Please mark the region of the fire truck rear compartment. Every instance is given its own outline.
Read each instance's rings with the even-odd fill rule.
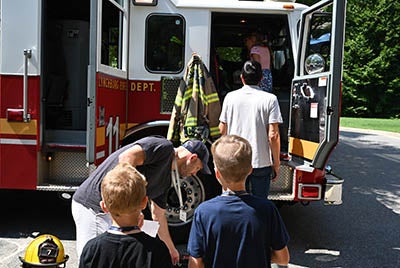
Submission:
[[[288,137],[290,94],[291,81],[293,77],[294,69],[291,40],[289,33],[288,19],[286,14],[263,14],[241,13],[222,13],[216,12],[212,14],[211,47],[210,69],[220,96],[222,102],[227,93],[241,87],[240,73],[243,64],[249,57],[245,44],[245,39],[248,34],[254,32],[258,33],[263,37],[270,48],[271,52],[271,69],[273,80],[273,92],[278,98],[283,119],[283,123],[280,128],[281,134],[281,152],[287,152],[288,142]]]
[[[73,191],[89,176],[89,168],[86,164],[87,89],[87,70],[89,62],[89,17],[90,1],[72,0],[60,10],[58,3],[47,0],[43,1],[44,29],[42,39],[43,54],[42,95],[42,111],[43,125],[42,146],[39,178],[43,178],[38,183],[38,190]]]
[[[288,137],[290,94],[291,81],[293,77],[294,69],[291,41],[289,34],[288,17],[284,14],[263,14],[241,13],[226,13],[214,12],[212,15],[211,48],[210,69],[220,96],[222,102],[226,94],[241,87],[240,72],[244,62],[248,59],[249,55],[245,47],[245,39],[248,34],[253,32],[257,32],[263,36],[270,48],[272,56],[271,63],[271,70],[273,78],[273,92],[278,98],[283,119],[283,123],[280,127],[281,151],[286,154],[288,150]],[[295,197],[293,184],[294,180],[294,167],[288,162],[282,161],[280,172],[280,178],[271,183],[269,198],[275,200],[293,201]]]

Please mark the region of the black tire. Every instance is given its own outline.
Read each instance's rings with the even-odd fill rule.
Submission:
[[[183,178],[181,181],[181,192],[188,192],[191,194],[182,194],[184,207],[187,217],[187,221],[185,222],[179,220],[179,202],[174,198],[177,198],[175,191],[172,187],[170,190],[167,212],[167,218],[169,222],[169,229],[172,239],[175,244],[187,244],[193,217],[195,209],[203,202],[221,193],[221,187],[213,175],[198,174],[200,175],[195,177]],[[191,183],[188,187],[188,182]]]

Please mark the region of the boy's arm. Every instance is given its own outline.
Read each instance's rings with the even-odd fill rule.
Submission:
[[[290,258],[289,251],[286,245],[283,249],[279,250],[271,250],[271,263],[275,263],[279,265],[286,266],[288,265]]]
[[[204,268],[204,263],[202,258],[195,258],[191,256],[189,258],[189,266],[187,267],[192,268]]]

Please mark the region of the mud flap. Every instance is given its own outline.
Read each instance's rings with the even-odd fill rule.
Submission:
[[[342,189],[344,180],[335,176],[335,175],[331,174],[327,174],[326,177],[326,187],[324,197],[324,201],[325,205],[338,205],[342,204]]]

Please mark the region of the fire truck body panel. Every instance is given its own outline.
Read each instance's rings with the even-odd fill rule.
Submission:
[[[156,7],[131,6],[131,19],[130,28],[132,33],[130,36],[130,44],[132,56],[129,63],[130,67],[129,78],[135,77],[140,80],[154,79],[159,80],[159,73],[146,70],[145,58],[146,42],[134,42],[136,37],[135,33],[139,36],[146,37],[146,25],[143,24],[151,14],[167,14],[166,9],[171,14],[181,15],[186,28],[185,35],[191,37],[185,39],[185,63],[189,61],[192,53],[195,52],[202,56],[203,61],[208,67],[210,63],[210,43],[212,24],[212,13],[226,13],[228,9],[230,14],[243,14],[247,13],[252,14],[279,14],[285,16],[285,20],[288,21],[292,46],[293,56],[296,56],[297,46],[297,28],[301,11],[307,7],[300,4],[290,4],[297,8],[283,8],[283,3],[270,1],[264,2],[250,2],[220,1],[170,1],[160,1]],[[183,68],[181,71],[175,74],[183,76]],[[293,14],[288,17],[287,14]]]
[[[37,44],[40,44],[41,32],[41,27],[40,23],[41,17],[41,9],[39,1],[32,1],[28,2],[20,0],[14,1],[1,1],[1,35],[0,40],[1,48],[0,53],[2,61],[0,62],[1,74],[15,75],[19,75],[23,74],[24,66],[24,61],[15,59],[23,59],[23,53],[24,49],[31,48],[34,52],[29,68],[29,75],[36,76],[40,74],[40,50]]]
[[[278,96],[284,121],[281,127],[282,164],[280,178],[272,184],[269,198],[276,201],[297,202],[323,200],[327,203],[340,204],[342,181],[324,170],[330,154],[337,142],[340,107],[340,89],[343,42],[345,0],[326,0],[308,9],[303,5],[291,2],[222,0],[218,1],[172,0],[158,1],[157,5],[140,6],[132,3],[140,1],[72,0],[61,9],[51,0],[24,1],[18,0],[1,0],[0,65],[0,188],[65,191],[73,192],[106,157],[121,146],[148,135],[166,135],[170,116],[175,100],[175,94],[184,74],[187,63],[195,52],[200,56],[212,75],[222,101],[226,93],[242,87],[238,78],[243,62],[243,40],[250,31],[256,29],[262,32],[268,40],[273,56],[274,93]],[[220,192],[219,185],[213,177],[195,176],[181,179],[185,203],[183,208],[179,208],[175,192],[171,190],[167,213],[170,225],[179,227],[184,224],[179,218],[180,209],[186,210],[189,220],[198,204]],[[309,65],[304,64],[308,56],[321,54],[326,63],[319,72],[307,74]],[[322,35],[330,37],[322,43],[315,41]],[[333,3],[332,7],[324,10],[321,5]],[[311,27],[316,20],[320,26]]]
[[[39,133],[40,119],[39,115],[40,83],[39,75],[40,69],[40,54],[36,53],[33,59],[33,63],[29,68],[30,81],[32,89],[27,97],[27,102],[32,112],[32,119],[29,123],[22,125],[15,122],[8,122],[6,119],[8,113],[12,117],[21,117],[23,80],[20,78],[24,71],[24,49],[26,44],[36,52],[38,52],[37,45],[40,38],[40,24],[38,23],[40,16],[40,8],[37,2],[11,1],[2,1],[0,9],[1,16],[0,59],[1,59],[0,66],[1,73],[0,80],[0,159],[0,184],[2,188],[35,189],[36,184],[37,164],[37,150],[40,140],[40,131]],[[10,25],[21,25],[17,28]],[[21,17],[13,15],[20,13]],[[27,9],[20,9],[23,5]],[[24,168],[15,168],[17,165]]]

